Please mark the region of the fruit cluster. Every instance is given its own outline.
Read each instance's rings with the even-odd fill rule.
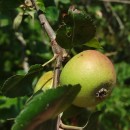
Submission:
[[[112,63],[105,55],[98,51],[92,50],[86,50],[88,51],[84,51],[76,55],[68,61],[68,62],[64,67],[61,72],[60,79],[60,86],[65,85],[69,85],[69,84],[73,85],[77,84],[81,85],[81,90],[74,101],[73,104],[80,107],[92,107],[103,101],[105,99],[110,95],[116,82],[116,75],[113,64]],[[52,75],[47,77],[46,78],[44,74],[44,78],[50,79],[50,76],[52,81],[53,73],[50,74]],[[41,86],[43,86],[45,79],[43,80],[41,80]],[[49,84],[48,83],[43,87],[48,87]],[[53,83],[51,82],[50,82],[51,84]]]

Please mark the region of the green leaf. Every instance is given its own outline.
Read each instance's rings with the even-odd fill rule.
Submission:
[[[45,12],[45,6],[43,2],[43,0],[36,0],[36,3],[40,9],[41,10],[44,12]]]
[[[59,16],[59,12],[58,8],[57,8],[54,6],[50,6],[46,8],[46,10],[45,14],[47,18],[47,19],[51,24],[55,24],[58,20]]]
[[[1,16],[3,15],[0,14],[1,15],[0,18],[0,23],[1,25],[0,26],[3,27],[7,26],[9,24],[9,20],[6,18]]]
[[[118,76],[117,79],[117,80],[120,85],[124,86],[125,81],[129,80],[130,78],[130,67],[129,63],[127,63],[123,61],[118,63],[115,65],[116,72]]]
[[[13,24],[13,29],[17,30],[19,27],[21,23],[23,18],[23,14],[25,14],[23,12],[19,12],[17,16],[15,18]]]
[[[61,4],[59,3],[66,4],[70,4],[72,2],[69,0],[55,0],[56,5]]]
[[[92,47],[98,49],[102,49],[102,46],[101,45],[96,38],[94,38],[84,44],[85,46]]]
[[[0,101],[5,101],[1,104],[0,105],[0,120],[6,120],[11,118],[11,119],[16,117],[19,113],[21,109],[22,108],[23,108],[24,103],[27,97],[17,98],[8,98],[4,96],[0,96]]]
[[[35,11],[33,10],[25,10],[24,15],[29,16],[30,16],[33,21],[35,16]]]
[[[8,98],[4,96],[0,96],[0,101],[5,101],[1,104],[0,105],[0,109],[5,108],[10,108],[12,106],[17,104],[17,98]]]
[[[39,72],[43,71],[43,69],[42,65],[38,64],[31,66],[27,74],[25,75],[15,75],[7,79],[3,85],[1,90],[3,95],[4,95],[11,98],[23,96],[30,94],[33,92],[32,85],[32,81],[35,77],[36,76],[40,73]]]
[[[81,46],[85,43],[87,42],[95,36],[96,29],[92,19],[89,15],[82,11],[76,10],[77,9],[72,9],[70,8],[68,13],[69,14],[64,17],[64,22],[57,31],[57,35],[56,37],[57,41],[60,45],[61,46],[64,48],[69,49],[76,46]]]
[[[71,85],[67,86],[59,87],[55,89],[50,89],[44,92],[43,91],[35,95],[34,96],[26,105],[25,107],[17,117],[15,121],[15,123],[12,128],[12,130],[24,130],[29,129],[27,128],[33,129],[33,127],[35,127],[48,120],[54,118],[60,113],[64,111],[67,107],[69,107],[72,102],[80,90],[80,85],[78,85],[72,86]]]

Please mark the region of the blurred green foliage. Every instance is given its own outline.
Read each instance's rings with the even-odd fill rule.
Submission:
[[[96,107],[99,110],[103,110],[98,119],[96,129],[99,130],[130,130],[130,80],[130,12],[128,4],[109,2],[86,0],[54,0],[56,1],[50,0],[51,1],[44,0],[45,8],[45,14],[53,28],[56,31],[62,20],[62,17],[67,13],[69,6],[74,5],[79,9],[84,10],[91,15],[95,22],[97,29],[96,37],[99,41],[103,48],[101,51],[107,55],[111,59],[115,66],[117,74],[117,82],[116,87],[113,92],[111,97],[105,102]],[[1,1],[0,4],[0,69],[0,88],[6,79],[11,76],[15,74],[25,74],[28,70],[30,65],[38,64],[42,64],[49,60],[53,56],[51,48],[49,39],[46,33],[42,30],[36,15],[34,11],[30,9],[26,10],[26,11],[22,17],[22,20],[20,24],[17,29],[13,29],[14,20],[19,13],[23,11],[19,7],[21,3],[18,1],[15,5],[11,4],[11,8],[9,10],[8,3]],[[22,108],[26,98],[10,99],[0,95],[0,130],[9,130],[12,123],[12,118],[15,118]],[[85,46],[79,49],[75,48],[73,51],[72,55],[80,51],[89,48]],[[50,64],[45,67],[43,73],[53,68],[53,64]]]

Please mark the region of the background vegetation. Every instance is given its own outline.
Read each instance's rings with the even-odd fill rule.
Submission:
[[[116,87],[113,92],[111,97],[105,102],[96,107],[99,110],[105,109],[99,116],[96,128],[98,130],[130,130],[130,79],[130,8],[129,10],[130,5],[129,1],[125,3],[125,1],[111,2],[88,0],[44,0],[45,8],[45,14],[54,30],[56,31],[61,22],[62,18],[66,13],[71,5],[75,5],[79,9],[84,10],[91,15],[94,20],[96,27],[96,36],[100,43],[103,49],[99,49],[108,56],[112,61],[116,69],[117,77],[117,82]],[[46,33],[42,30],[34,10],[28,9],[21,20],[22,12],[18,5],[15,5],[15,1],[7,1],[1,0],[0,3],[0,69],[1,67],[0,76],[0,86],[2,86],[5,80],[9,77],[15,74],[25,74],[28,70],[31,65],[38,64],[42,64],[52,58],[53,55],[49,40]],[[19,98],[15,98],[11,99],[1,95],[0,98],[0,130],[9,130],[12,125],[12,118],[15,118],[22,108],[24,103],[25,103],[26,97]],[[89,49],[91,48],[87,47],[83,47],[81,48],[75,49],[71,55],[75,54],[82,50]],[[49,64],[44,68],[44,72],[53,69],[53,64]],[[34,85],[37,79],[35,78]]]

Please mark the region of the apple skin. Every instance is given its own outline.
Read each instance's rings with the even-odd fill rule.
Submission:
[[[49,71],[47,72],[41,76],[36,85],[34,89],[34,93],[41,89],[44,91],[48,89],[52,88],[53,80],[53,71]]]
[[[60,85],[66,85],[70,84],[72,85],[79,84],[81,85],[81,89],[79,93],[73,103],[75,105],[81,107],[86,107],[84,108],[90,107],[94,107],[98,104],[104,100],[108,97],[109,97],[111,93],[116,82],[116,75],[114,67],[112,63],[105,55],[98,51],[94,50],[86,50],[76,55],[71,59],[68,62],[64,67],[61,73],[60,78]]]

